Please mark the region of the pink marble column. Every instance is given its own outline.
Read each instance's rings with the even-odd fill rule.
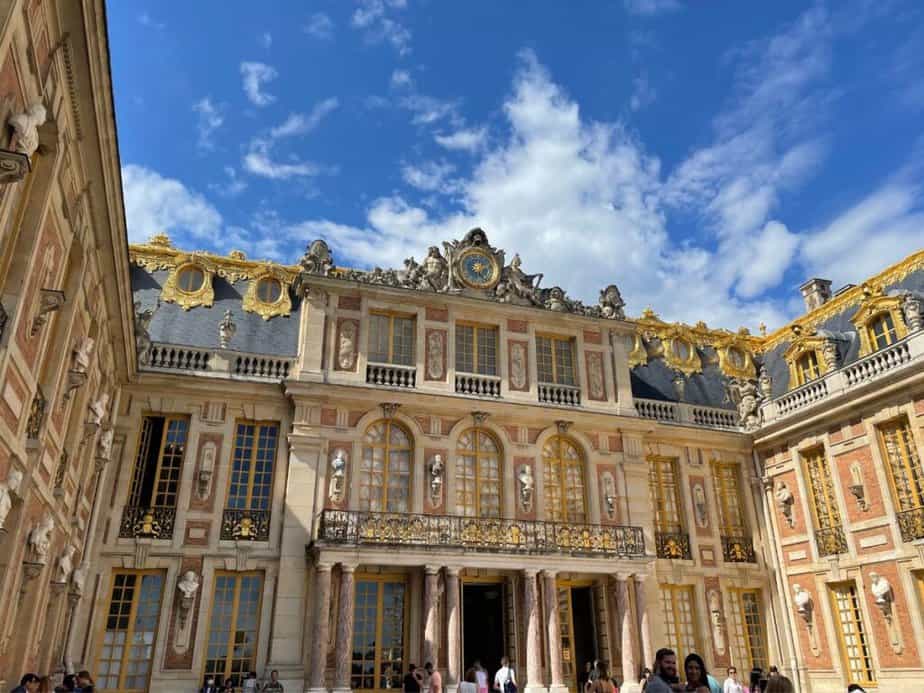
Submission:
[[[651,640],[650,623],[648,611],[650,607],[646,600],[644,580],[646,576],[634,575],[635,585],[636,612],[640,637],[641,653],[645,667],[653,667],[654,659],[654,652],[652,648]]]
[[[448,652],[446,657],[448,685],[455,686],[460,682],[461,658],[460,607],[460,593],[459,568],[447,568],[445,573],[446,587],[447,639]]]
[[[354,576],[355,566],[341,563],[341,574],[339,598],[339,608],[335,650],[336,664],[336,674],[334,687],[335,691],[349,691],[351,687],[351,670],[353,643],[354,609]]]
[[[635,682],[640,672],[633,643],[632,632],[635,626],[632,622],[627,580],[625,576],[617,576],[611,583],[612,590],[615,600],[617,631],[620,638],[622,674],[623,681],[630,682]]]
[[[439,574],[439,566],[427,565],[425,569],[424,600],[424,636],[423,657],[424,663],[431,662],[436,669],[437,665],[439,629],[438,624]]]
[[[549,659],[551,674],[551,688],[564,688],[561,646],[561,640],[559,628],[558,596],[555,571],[542,571],[547,640],[549,645]]]
[[[331,564],[320,563],[315,566],[315,587],[314,591],[315,617],[310,663],[309,682],[309,690],[316,691],[325,691],[325,673],[329,635],[329,616],[331,592]]]
[[[527,678],[525,689],[544,689],[541,679],[541,656],[540,621],[537,588],[537,570],[524,570],[524,602],[527,618],[526,674]]]

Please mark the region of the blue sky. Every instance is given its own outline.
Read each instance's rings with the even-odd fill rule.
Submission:
[[[810,275],[830,278],[836,287],[858,281],[924,245],[924,6],[916,2],[683,2],[679,0],[547,1],[331,0],[253,3],[119,0],[108,4],[112,64],[129,236],[134,243],[166,230],[179,246],[295,263],[313,237],[328,239],[339,265],[400,267],[404,258],[481,225],[495,245],[522,256],[525,269],[591,303],[606,283],[619,284],[631,316],[651,305],[662,317],[730,328],[778,325],[801,311],[797,286]]]

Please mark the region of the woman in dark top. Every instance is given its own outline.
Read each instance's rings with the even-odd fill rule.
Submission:
[[[405,676],[403,680],[403,689],[404,693],[420,693],[422,677],[420,675],[415,664],[410,664],[408,673]]]

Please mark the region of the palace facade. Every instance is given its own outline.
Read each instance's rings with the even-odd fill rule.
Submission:
[[[476,659],[493,671],[507,654],[528,693],[575,691],[584,664],[604,658],[629,692],[659,646],[701,653],[715,674],[775,664],[805,692],[841,691],[849,681],[885,689],[924,681],[924,318],[924,250],[836,294],[821,278],[801,286],[807,312],[770,335],[667,323],[649,310],[627,319],[617,286],[606,286],[593,307],[573,299],[475,229],[393,269],[356,270],[342,267],[323,239],[311,243],[297,266],[176,248],[164,234],[129,248],[126,239],[102,0],[63,3],[12,0],[0,4],[0,115],[4,124],[0,165],[0,686],[12,686],[22,673],[88,669],[102,690],[191,691],[210,675],[223,678],[276,669],[288,690],[343,693],[397,688],[410,663],[435,662],[451,693]]]

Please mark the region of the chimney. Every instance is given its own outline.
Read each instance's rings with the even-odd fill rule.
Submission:
[[[832,281],[819,278],[812,278],[805,282],[800,288],[806,307],[807,312],[810,312],[827,302],[832,297],[831,287]]]

